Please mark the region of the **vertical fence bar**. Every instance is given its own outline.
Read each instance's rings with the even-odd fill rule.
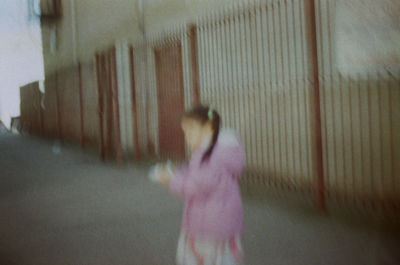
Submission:
[[[84,124],[83,105],[83,94],[82,79],[82,75],[81,62],[78,62],[78,81],[79,99],[79,104],[80,122],[80,139],[81,147],[84,148],[85,146],[85,141]]]
[[[266,55],[269,53],[264,50],[270,48],[269,43],[266,42],[265,37],[269,38],[268,32],[268,28],[266,28],[267,23],[266,18],[267,7],[262,5],[260,8],[260,23],[259,21],[260,30],[261,46],[260,46],[262,57],[259,61],[262,68],[262,71],[260,75],[263,79],[262,80],[262,84],[260,84],[260,88],[262,91],[260,98],[262,98],[263,106],[262,112],[263,122],[262,130],[263,130],[262,136],[263,142],[263,165],[262,169],[266,175],[263,179],[263,184],[267,183],[267,177],[270,182],[270,176],[272,168],[271,164],[272,165],[270,157],[270,151],[271,147],[269,139],[270,139],[269,135],[268,130],[270,123],[269,113],[267,113],[268,107],[267,98],[269,98],[267,94],[267,86],[268,88],[267,80],[270,80],[270,76],[271,75],[267,76],[267,68]],[[265,154],[265,160],[264,157],[264,152]]]
[[[197,29],[196,25],[192,24],[189,27],[189,36],[190,48],[190,52],[191,72],[190,70],[191,77],[191,81],[193,96],[193,104],[196,105],[200,103],[200,92],[199,73],[198,54],[197,33]]]
[[[382,126],[383,128],[382,119],[382,83],[382,77],[380,72],[379,69],[376,76],[377,78],[377,89],[378,99],[377,97],[378,105],[378,113],[379,124],[378,128],[379,150],[379,155],[380,153],[379,160],[380,165],[379,180],[380,180],[379,185],[379,200],[383,199],[384,189],[384,183],[386,179],[385,173],[384,170],[384,163],[383,159],[384,155],[383,156],[384,151],[383,138]],[[384,206],[380,204],[383,202],[381,201],[380,201],[379,206]]]
[[[259,143],[258,145],[259,138],[258,134],[259,130],[258,127],[259,123],[257,122],[259,118],[257,114],[258,100],[257,95],[259,91],[258,79],[259,80],[257,73],[258,73],[258,64],[257,57],[258,59],[257,48],[257,34],[256,15],[256,11],[254,6],[249,11],[250,42],[251,52],[250,54],[251,62],[250,66],[252,71],[251,80],[249,87],[249,91],[251,96],[249,99],[250,104],[248,106],[252,108],[249,111],[252,116],[251,123],[253,123],[250,127],[252,131],[252,151],[254,154],[254,161],[256,177],[258,183],[260,183],[260,175],[258,171],[260,163],[259,160]]]
[[[98,104],[98,111],[99,133],[99,149],[101,160],[105,160],[104,141],[104,134],[103,115],[104,112],[103,107],[104,103],[103,94],[102,70],[101,63],[102,63],[101,56],[98,54],[95,55],[96,72],[97,82]]]
[[[206,54],[205,49],[206,49],[205,44],[205,27],[203,19],[200,18],[197,23],[198,23],[198,30],[199,28],[198,34],[198,39],[199,43],[198,50],[198,55],[199,62],[198,60],[199,70],[199,78],[200,76],[199,83],[199,100],[201,103],[202,99],[201,94],[204,90],[206,83],[205,59]]]
[[[354,80],[348,80],[348,90],[349,108],[350,108],[349,112],[350,118],[350,129],[351,133],[350,137],[351,163],[351,186],[352,198],[351,198],[354,202],[355,198],[355,161],[354,157],[355,153],[354,148],[354,135],[353,116],[354,111],[353,102],[353,97],[352,93],[354,89]]]
[[[325,138],[325,142],[323,146],[327,147],[327,138],[326,127],[327,129],[326,122],[327,122],[326,115],[326,104],[325,102],[326,98],[325,94],[326,86],[325,78],[324,77],[325,73],[325,69],[324,60],[319,60],[321,58],[318,58],[318,64],[319,70],[322,75],[321,79],[318,77],[320,84],[320,89],[322,105],[322,112],[324,124],[323,125],[324,131],[323,131]],[[319,40],[317,44],[317,52],[323,56],[325,55],[325,51],[324,34],[324,25],[322,19],[323,15],[322,13],[321,0],[317,0],[318,7],[314,7],[319,9],[316,15],[316,20],[319,23],[316,25],[317,39],[319,35]],[[325,168],[326,172],[325,176],[328,176],[329,166],[327,162]],[[324,153],[328,157],[328,152]],[[329,183],[328,179],[324,180]],[[322,122],[321,125],[322,127]],[[321,133],[322,135],[322,130]]]
[[[160,80],[161,73],[160,75],[161,70],[160,63],[160,52],[158,46],[157,48],[158,44],[157,42],[153,48],[152,46],[152,48],[154,55],[155,64],[156,76],[156,87],[157,85],[156,91],[157,103],[160,109],[161,96],[160,93],[160,89],[162,80]],[[160,155],[161,157],[165,155],[165,151],[161,142],[161,134],[162,124],[161,122],[160,115],[158,115],[158,124],[159,124],[158,128],[159,132],[159,136],[157,140],[160,147]]]
[[[216,22],[216,15],[213,13],[211,16],[210,30],[210,34],[212,37],[210,38],[210,42],[211,48],[210,46],[211,54],[212,54],[210,59],[212,60],[212,64],[210,65],[211,77],[210,75],[211,81],[207,96],[209,102],[211,99],[210,95],[215,92],[215,87],[217,87],[217,65],[218,58],[217,57],[217,46],[216,39],[217,41],[216,32],[217,25]]]
[[[223,88],[222,93],[222,97],[224,108],[225,115],[224,119],[225,119],[223,122],[225,125],[230,124],[231,120],[229,108],[229,103],[228,98],[229,88],[228,65],[229,67],[228,58],[228,40],[226,37],[227,17],[225,16],[224,15],[221,24],[221,37],[223,41],[222,43],[223,57],[223,82],[222,86]],[[223,16],[226,12],[222,12]]]
[[[213,78],[212,80],[213,75],[213,71],[211,67],[213,63],[213,58],[214,58],[213,54],[212,37],[211,38],[212,32],[212,26],[211,22],[207,21],[205,24],[206,33],[205,38],[205,46],[207,47],[206,52],[206,59],[204,60],[206,65],[205,67],[207,80],[204,93],[205,95],[204,99],[208,101],[208,96],[210,93],[211,88],[213,84]],[[212,17],[208,15],[207,19],[212,19]]]
[[[281,111],[283,103],[282,96],[281,94],[283,89],[283,80],[279,79],[283,77],[283,66],[282,41],[281,37],[282,33],[282,30],[280,26],[280,0],[277,0],[273,5],[273,20],[275,40],[275,45],[274,50],[276,61],[275,67],[276,79],[276,86],[277,108],[278,122],[275,124],[278,128],[278,139],[279,153],[278,151],[280,169],[279,170],[279,176],[278,183],[281,189],[283,188],[284,168],[283,161],[284,163],[283,154],[284,151],[282,146],[284,141],[284,136],[282,130],[282,123],[284,123],[284,117],[282,117],[282,111]],[[281,64],[282,69],[279,69],[279,64]]]
[[[167,37],[167,42],[166,46],[168,50],[169,55],[168,56],[174,58],[171,60],[172,64],[170,70],[172,70],[171,74],[169,75],[171,79],[172,86],[169,87],[169,93],[166,94],[169,96],[175,97],[177,96],[172,94],[177,94],[176,89],[179,85],[178,74],[177,70],[176,72],[178,62],[175,56],[175,47],[176,43],[170,38]],[[169,135],[174,143],[174,147],[178,145],[178,141],[177,140],[173,135]],[[167,155],[171,156],[173,152],[174,151],[169,150],[170,153]]]
[[[276,15],[275,13],[277,9],[276,6],[278,5],[273,1],[271,4],[271,17],[272,21],[273,39],[274,66],[275,68],[275,78],[274,82],[275,90],[276,91],[272,90],[272,97],[275,92],[276,94],[276,103],[277,113],[278,121],[272,126],[276,126],[278,130],[277,137],[278,155],[275,159],[279,159],[279,169],[275,172],[277,179],[277,184],[281,185],[282,183],[283,170],[282,161],[282,149],[281,128],[280,124],[282,120],[280,112],[280,85],[279,81],[278,62],[278,57],[277,53],[278,47],[276,33],[277,35]]]
[[[234,21],[234,39],[236,44],[235,47],[235,55],[234,53],[235,61],[235,75],[234,73],[236,83],[235,90],[236,88],[236,93],[235,102],[237,110],[237,121],[236,125],[239,132],[242,138],[243,143],[244,141],[244,135],[242,129],[242,119],[241,108],[242,110],[241,101],[242,97],[241,96],[242,91],[241,72],[241,52],[242,48],[241,39],[241,19],[240,14],[235,14]]]
[[[233,104],[233,100],[232,95],[233,97],[232,80],[231,72],[232,66],[232,62],[231,53],[232,41],[230,37],[229,28],[232,22],[231,23],[231,19],[228,15],[224,21],[224,33],[225,42],[226,70],[226,85],[226,93],[225,95],[227,107],[227,114],[229,127],[233,127],[234,113],[232,110]]]
[[[243,56],[244,52],[243,53],[244,45],[244,28],[243,30],[244,18],[243,13],[239,13],[238,16],[238,35],[237,33],[239,44],[239,48],[238,57],[239,61],[238,66],[238,72],[239,94],[238,98],[239,118],[239,125],[242,137],[243,137],[243,142],[246,148],[247,142],[247,135],[245,130],[246,128],[244,121],[246,120],[245,115],[245,108],[243,104],[245,91],[244,73],[245,65]],[[245,178],[246,184],[249,184],[249,178]],[[245,158],[249,159],[249,154],[247,153]],[[239,6],[239,8],[241,7],[243,6]]]
[[[105,111],[104,115],[105,123],[105,153],[106,157],[109,154],[112,143],[111,133],[112,129],[112,117],[113,113],[112,104],[110,93],[110,86],[109,61],[109,57],[107,52],[104,52],[101,56],[102,60],[102,64],[101,65],[103,74],[104,74],[103,84],[104,101]]]
[[[146,44],[144,48],[145,60],[145,70],[144,74],[146,90],[145,88],[145,103],[146,113],[145,111],[146,118],[145,123],[146,121],[147,138],[147,142],[146,147],[147,151],[147,155],[152,156],[154,155],[154,143],[152,143],[152,141],[151,132],[150,126],[151,122],[151,117],[150,113],[151,109],[151,91],[148,86],[150,82],[149,69],[149,50],[147,45]]]
[[[156,156],[159,152],[159,145],[157,140],[159,135],[158,124],[158,115],[159,111],[157,106],[157,98],[155,97],[157,94],[157,87],[154,80],[155,76],[154,54],[151,48],[151,45],[148,44],[146,48],[147,58],[147,71],[149,88],[149,96],[148,100],[149,108],[149,115],[148,120],[152,122],[148,125],[153,124],[149,129],[153,132],[149,132],[148,146],[149,152],[152,156]]]
[[[310,34],[311,37],[310,41],[312,56],[313,82],[310,91],[310,108],[312,149],[313,179],[316,205],[319,210],[325,210],[324,187],[323,165],[322,152],[321,118],[320,107],[320,99],[319,76],[318,61],[317,40],[316,21],[315,0],[310,0]]]
[[[134,60],[134,53],[133,48],[131,45],[129,48],[130,75],[131,89],[131,98],[132,106],[131,104],[132,110],[132,116],[133,132],[134,154],[134,159],[136,160],[140,159],[140,154],[138,128],[138,108],[137,104],[136,87],[135,73]]]
[[[336,112],[334,106],[334,88],[337,81],[335,77],[338,73],[333,71],[331,39],[331,23],[329,23],[328,28],[328,46],[329,76],[329,82],[324,86],[325,91],[328,86],[330,91],[329,96],[327,90],[325,95],[330,97],[330,104],[331,108],[330,109],[331,113],[330,118],[332,121],[332,144],[333,148],[332,155],[333,164],[332,168],[333,174],[332,172],[333,179],[330,186],[334,186],[334,190],[330,189],[329,194],[334,193],[335,196],[338,196],[339,190],[339,174],[338,161],[337,153],[338,155],[337,140],[337,132],[335,124],[336,120]],[[328,6],[328,21],[330,21],[329,16],[330,18],[329,4]],[[329,178],[325,180],[330,181]],[[327,122],[328,118],[325,118]],[[325,111],[326,113],[326,106]],[[326,158],[329,159],[329,157]],[[329,177],[329,172],[328,175]]]
[[[246,145],[248,146],[248,156],[249,158],[248,163],[251,167],[252,175],[250,179],[253,184],[254,182],[254,158],[251,135],[252,130],[251,125],[250,109],[249,105],[250,101],[249,102],[250,95],[249,97],[250,89],[250,58],[251,48],[249,44],[251,39],[249,26],[250,22],[250,16],[248,11],[244,11],[243,22],[244,48],[243,52],[244,72],[243,78],[244,84],[242,93],[243,93],[244,104],[245,124]]]
[[[226,32],[227,18],[225,14],[224,9],[222,13],[222,18],[220,26],[220,33],[222,41],[221,44],[223,62],[222,60],[223,67],[222,76],[222,82],[221,99],[223,103],[223,107],[225,115],[224,116],[223,124],[227,125],[230,124],[230,116],[228,96],[229,91],[229,87],[228,80],[229,80],[228,73],[228,41],[226,37]]]
[[[362,109],[361,88],[361,83],[360,78],[361,80],[360,74],[358,74],[357,79],[357,93],[359,104],[359,110],[358,108],[359,114],[358,118],[359,120],[359,125],[360,131],[359,129],[360,135],[359,133],[360,143],[360,159],[361,165],[360,163],[361,171],[361,175],[364,179],[362,180],[361,187],[361,193],[365,199],[365,194],[367,193],[366,189],[366,185],[367,179],[364,177],[366,176],[364,162],[365,164],[364,151],[364,145],[363,143],[364,139],[363,132],[364,130],[362,124],[363,119],[362,118]],[[366,200],[364,199],[362,201],[362,202],[365,207],[366,203]]]
[[[182,70],[180,68],[178,73],[175,69],[179,68],[179,64],[177,56],[179,56],[179,54],[175,51],[180,50],[177,46],[176,40],[174,39],[169,39],[169,52],[171,57],[173,57],[172,61],[173,63],[173,67],[172,65],[171,69],[174,69],[172,73],[172,79],[173,87],[170,87],[170,91],[167,95],[175,97],[177,97],[178,91],[177,93],[177,88],[180,87],[180,81],[179,77]],[[171,135],[171,140],[172,138],[174,142],[174,146],[177,147],[178,145],[178,140],[176,135]],[[168,155],[174,155],[172,154],[178,150],[174,150]]]
[[[371,90],[372,90],[370,82],[371,82],[370,77],[370,73],[367,73],[367,96],[368,116],[368,123],[369,141],[369,162],[371,175],[370,176],[370,194],[372,198],[377,194],[375,194],[374,177],[373,178],[375,169],[373,155],[373,149],[372,128],[372,113],[371,104],[372,106]],[[370,202],[373,207],[375,206],[375,202],[372,200],[370,200]]]
[[[261,72],[262,67],[260,64],[261,60],[260,59],[261,53],[260,48],[260,30],[261,8],[258,6],[254,6],[254,13],[255,35],[255,54],[256,64],[255,66],[257,74],[256,82],[257,92],[255,99],[258,105],[256,109],[257,112],[254,114],[255,120],[256,125],[258,125],[256,130],[257,134],[257,139],[256,143],[258,160],[257,166],[258,170],[263,169],[265,161],[264,158],[264,152],[263,150],[265,147],[264,139],[262,131],[263,125],[265,122],[265,117],[261,114],[262,104],[262,100],[264,100],[261,95]],[[263,183],[265,177],[259,171],[258,173],[260,176],[260,182]]]
[[[224,97],[223,99],[224,87],[224,69],[223,46],[222,23],[221,16],[221,12],[217,12],[215,17],[216,21],[216,51],[218,52],[217,59],[218,70],[217,71],[217,85],[214,89],[215,95],[216,97],[215,106],[217,106],[220,111],[221,118],[222,122],[226,116],[225,114]]]
[[[390,78],[389,76],[389,80],[387,82],[388,95],[388,99],[389,107],[388,105],[389,111],[389,129],[390,137],[389,135],[390,149],[390,166],[391,188],[392,186],[391,192],[392,192],[391,196],[394,196],[396,192],[396,183],[394,173],[395,162],[393,157],[394,155],[393,126],[393,117],[392,100],[393,96],[391,84]]]
[[[283,124],[283,134],[282,145],[284,145],[284,149],[282,152],[281,160],[282,168],[281,182],[282,188],[286,181],[287,183],[289,169],[288,166],[288,153],[287,134],[288,136],[287,127],[287,114],[286,107],[287,103],[286,90],[286,80],[287,74],[285,70],[285,65],[286,61],[284,57],[284,44],[283,33],[284,29],[282,21],[282,14],[283,4],[282,0],[280,0],[276,3],[278,4],[279,38],[280,55],[281,71],[281,86],[279,86],[279,95],[282,94],[282,110],[283,119],[280,119]],[[283,163],[286,166],[283,169]]]
[[[248,163],[251,167],[251,181],[253,185],[257,182],[255,171],[255,156],[253,142],[254,137],[252,137],[253,130],[252,125],[252,119],[251,110],[252,112],[251,96],[254,90],[253,91],[251,83],[252,81],[252,50],[251,43],[252,39],[251,24],[251,19],[250,10],[248,10],[248,1],[246,1],[244,13],[244,24],[245,48],[244,52],[245,60],[245,87],[244,94],[245,108],[244,106],[246,117],[246,127],[245,127],[247,138],[247,144],[249,148],[249,161]]]
[[[232,55],[233,61],[232,74],[233,92],[234,96],[235,122],[235,129],[242,135],[240,132],[240,104],[239,100],[240,98],[239,94],[240,96],[239,67],[239,62],[238,51],[240,51],[240,47],[238,37],[238,16],[236,13],[233,15],[232,28],[231,30],[232,34],[232,40],[233,46]]]
[[[301,23],[300,32],[302,37],[302,41],[300,41],[302,53],[302,57],[303,91],[304,100],[303,105],[305,117],[305,144],[303,147],[305,150],[305,156],[306,170],[302,177],[303,177],[303,183],[307,183],[306,176],[311,175],[311,171],[310,166],[311,162],[310,155],[310,151],[309,144],[310,146],[309,133],[310,135],[309,128],[309,124],[310,114],[308,106],[309,102],[308,101],[309,92],[308,94],[308,80],[307,59],[308,53],[306,43],[308,39],[306,33],[307,32],[306,13],[305,0],[302,0],[300,7]]]
[[[274,75],[272,65],[276,66],[276,62],[275,58],[276,56],[274,53],[274,60],[272,57],[275,50],[275,33],[272,37],[271,30],[273,33],[275,29],[274,27],[274,23],[268,23],[274,19],[273,14],[274,10],[272,4],[270,7],[266,5],[266,14],[267,36],[268,48],[267,52],[269,69],[269,97],[270,101],[269,101],[271,120],[270,128],[271,128],[272,151],[273,163],[273,179],[270,175],[270,185],[276,185],[277,181],[276,180],[278,176],[278,165],[276,151],[277,153],[277,138],[275,128],[274,130],[275,124],[275,118],[274,101],[273,97],[275,84],[276,80],[277,79],[273,80]]]
[[[170,98],[170,96],[175,97],[176,89],[177,86],[178,88],[178,74],[176,70],[177,68],[177,60],[174,55],[175,49],[175,42],[170,38],[169,38],[167,34],[167,42],[165,47],[168,49],[168,53],[169,53],[168,57],[170,58],[172,57],[171,63],[171,67],[168,67],[169,71],[170,69],[170,74],[168,75],[171,79],[171,81],[172,82],[168,83],[173,85],[167,89],[169,89],[169,94],[167,91],[166,95]],[[172,141],[174,142],[174,146],[177,146],[177,139],[175,135],[170,135]],[[171,156],[173,152],[174,151],[168,150],[168,155]],[[170,101],[170,99],[167,100]]]
[[[285,155],[282,162],[285,164],[284,176],[283,181],[283,185],[291,183],[289,181],[290,170],[289,165],[290,158],[289,157],[288,138],[289,140],[288,125],[289,121],[287,107],[288,95],[288,80],[290,72],[286,67],[290,67],[290,63],[288,58],[289,54],[289,50],[285,55],[285,48],[288,44],[288,39],[284,39],[286,36],[285,31],[287,34],[287,28],[283,24],[287,25],[287,19],[282,13],[286,14],[285,9],[287,9],[287,5],[285,0],[279,0],[278,5],[279,11],[278,11],[280,39],[281,68],[282,74],[281,72],[282,84],[281,84],[283,103],[283,120],[284,142],[283,140],[284,148],[284,153]]]
[[[297,24],[295,19],[299,19],[300,16],[298,13],[296,18],[295,6],[295,2],[296,1],[292,0],[292,18],[294,49],[294,62],[295,66],[294,69],[295,81],[294,86],[295,84],[296,100],[296,111],[297,125],[296,123],[297,129],[297,147],[298,163],[299,167],[298,168],[297,175],[294,180],[295,190],[300,189],[300,183],[298,179],[301,175],[303,171],[303,165],[301,161],[301,137],[300,133],[301,129],[300,114],[300,90],[299,86],[300,86],[299,78],[298,55],[297,51],[298,49],[297,34],[299,31],[296,25],[299,25],[299,20]]]
[[[324,123],[325,142],[326,150],[326,160],[325,169],[326,167],[325,183],[328,183],[329,188],[327,190],[327,195],[330,196],[331,192],[331,186],[332,188],[330,177],[330,160],[331,156],[336,162],[336,150],[335,137],[334,140],[333,149],[333,153],[332,157],[328,151],[329,149],[328,140],[328,128],[327,124],[328,120],[327,109],[327,99],[328,93],[327,89],[333,90],[332,83],[333,76],[332,67],[332,59],[331,36],[331,24],[332,24],[330,16],[330,1],[328,1],[326,10],[327,12],[327,22],[328,20],[327,30],[328,42],[327,40],[328,52],[329,72],[322,70],[323,74],[327,74],[329,77],[329,83],[327,78],[323,78],[323,87],[321,88],[321,92],[323,108],[324,117],[323,118],[325,122]],[[332,169],[334,172],[332,175],[334,178],[337,171],[335,163]],[[331,105],[332,111],[331,119],[333,124],[334,122],[333,105]],[[320,22],[321,25],[320,30],[320,34],[322,37],[322,23]],[[323,50],[323,46],[321,44],[321,54],[324,54],[322,50]],[[332,127],[332,130],[336,130],[335,129],[334,123]],[[321,11],[320,17],[321,18],[323,16]],[[331,93],[331,99],[333,99],[332,92]]]
[[[286,55],[285,63],[287,64],[286,70],[283,63],[282,64],[283,93],[284,99],[284,112],[285,122],[284,127],[285,133],[286,171],[286,184],[289,189],[293,189],[297,186],[294,184],[296,179],[295,172],[295,157],[294,134],[295,134],[293,122],[294,111],[293,110],[293,102],[292,95],[296,88],[292,82],[291,77],[292,72],[291,51],[290,43],[293,38],[289,38],[290,25],[289,24],[289,5],[287,0],[284,0],[280,5],[280,9],[284,8],[284,10],[280,10],[280,16],[284,18],[285,25],[283,28],[282,22],[280,22],[281,34],[285,39]],[[284,50],[283,43],[281,43],[281,53],[284,54],[283,50]],[[294,21],[294,16],[290,18]],[[287,34],[283,35],[283,30]],[[297,49],[294,45],[293,50]],[[283,15],[281,14],[283,11]],[[281,37],[282,42],[282,36]]]
[[[206,30],[205,43],[207,48],[206,51],[206,57],[205,61],[206,65],[206,72],[207,80],[204,93],[204,100],[208,101],[208,97],[210,93],[211,89],[213,85],[213,72],[212,68],[213,62],[214,55],[213,57],[212,35],[212,26],[211,22],[208,21],[208,23],[206,23]],[[211,19],[212,19],[211,15],[210,15],[206,18]]]
[[[169,90],[170,91],[164,94],[165,95],[166,94],[168,98],[167,100],[170,101],[170,97],[175,95],[170,95],[176,91],[171,90],[177,86],[176,66],[176,61],[177,60],[173,59],[169,63],[171,67],[168,67],[167,71],[169,71],[168,75],[169,79],[167,82],[169,85],[169,87],[165,88]],[[166,67],[165,66],[161,57],[164,54],[170,58],[173,57],[172,50],[174,50],[170,47],[172,46],[171,41],[167,36],[166,40],[162,44],[160,48],[160,60],[162,63],[162,67]],[[176,145],[176,138],[171,135],[170,134],[171,140],[172,142],[173,140],[175,147]],[[171,151],[169,148],[168,151],[167,155],[169,156],[171,155]],[[166,49],[166,53],[162,52],[163,49]]]
[[[175,89],[176,89],[176,93],[178,93],[181,98],[182,101],[183,99],[183,111],[184,109],[184,85],[183,60],[183,50],[181,41],[178,37],[177,44],[177,52],[178,50],[177,58],[177,62],[179,70],[177,77],[179,84]],[[184,143],[181,149],[180,147],[178,151],[177,149],[177,157],[180,159],[184,159],[185,156],[185,152]],[[179,138],[180,137],[176,137],[177,143],[176,147],[177,146],[181,146],[184,140]],[[197,71],[197,78],[198,76],[198,69]],[[196,49],[196,54],[197,52],[197,47]],[[196,42],[197,44],[197,39]],[[197,64],[197,59],[196,62]]]
[[[108,151],[109,153],[114,154],[115,154],[115,147],[113,139],[113,135],[115,132],[115,130],[113,130],[114,122],[114,116],[115,118],[114,109],[113,99],[112,86],[112,68],[111,70],[112,64],[112,54],[110,50],[109,50],[104,54],[106,63],[104,64],[106,69],[107,84],[106,88],[107,98],[106,97],[107,103],[107,112],[106,110],[107,118],[107,137],[108,145],[107,143]]]
[[[345,156],[345,151],[346,147],[345,142],[344,118],[344,104],[343,79],[341,75],[339,73],[338,80],[338,87],[340,107],[341,111],[340,112],[340,116],[341,134],[340,132],[342,146],[341,147],[342,154],[341,156],[343,168],[341,178],[342,189],[344,189],[340,192],[344,192],[344,196],[342,197],[347,203],[347,188],[345,184],[346,182],[346,170],[347,168]]]
[[[113,46],[110,56],[110,64],[111,86],[111,91],[113,103],[114,111],[114,117],[113,117],[115,129],[114,135],[115,147],[116,160],[118,164],[122,164],[123,157],[122,154],[121,136],[120,127],[120,118],[119,107],[118,88],[118,84],[116,66],[116,48],[117,47]]]

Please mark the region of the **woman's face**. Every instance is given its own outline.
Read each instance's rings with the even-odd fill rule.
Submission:
[[[191,150],[192,151],[196,150],[202,143],[203,140],[205,136],[211,133],[211,127],[207,124],[203,125],[199,122],[195,120],[188,118],[184,118],[181,123],[181,126],[184,133],[185,139],[186,142]]]

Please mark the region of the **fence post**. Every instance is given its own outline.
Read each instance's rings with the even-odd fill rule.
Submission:
[[[80,122],[80,139],[81,147],[83,148],[85,147],[85,143],[84,124],[83,105],[83,98],[82,77],[81,66],[81,62],[78,62],[78,80],[79,98],[79,104]]]
[[[115,46],[111,49],[110,58],[110,68],[111,88],[111,92],[113,103],[114,111],[114,115],[115,137],[115,144],[116,160],[118,164],[122,164],[123,157],[122,156],[121,136],[120,127],[120,116],[119,109],[118,86],[117,76],[116,61],[116,48]]]
[[[309,8],[310,14],[310,46],[312,58],[312,85],[310,91],[310,106],[312,153],[312,160],[314,191],[315,201],[317,209],[321,211],[325,211],[324,181],[323,162],[322,142],[321,121],[320,98],[319,73],[318,64],[317,36],[316,21],[315,0],[310,0],[310,4]]]
[[[194,105],[196,105],[200,103],[200,94],[199,75],[198,62],[198,58],[197,51],[198,53],[197,40],[197,29],[196,25],[192,24],[189,27],[189,34],[190,48],[191,72],[191,77],[193,96],[193,101]]]
[[[104,129],[103,122],[103,92],[102,85],[103,83],[101,79],[102,78],[102,74],[101,69],[102,69],[101,64],[101,59],[100,55],[96,53],[95,58],[95,71],[97,79],[98,104],[98,109],[99,129],[99,148],[101,160],[104,161],[105,157],[104,144],[104,134],[103,127]]]
[[[134,65],[134,53],[133,48],[131,45],[129,48],[130,74],[131,88],[131,96],[132,116],[133,132],[134,154],[134,159],[137,160],[140,158],[139,142],[138,131],[137,112],[136,91],[135,75],[134,70],[135,70]]]

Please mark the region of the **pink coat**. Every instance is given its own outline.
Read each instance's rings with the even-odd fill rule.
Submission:
[[[234,133],[230,131],[221,131],[220,135],[215,146],[209,161],[205,162],[201,165],[201,159],[205,151],[204,147],[199,148],[193,152],[192,156],[188,164],[175,172],[175,176],[170,183],[170,192],[184,199],[185,204],[184,209],[182,225],[183,231],[189,236],[223,240],[229,239],[233,236],[243,233],[243,212],[238,179],[244,168],[245,162],[245,152],[240,142]]]

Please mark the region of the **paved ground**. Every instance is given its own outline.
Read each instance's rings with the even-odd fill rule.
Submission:
[[[170,196],[165,189],[149,183],[146,177],[147,165],[130,165],[119,168],[111,163],[101,164],[96,156],[81,153],[77,148],[63,148],[59,154],[50,142],[10,135],[0,135],[0,265],[16,264],[53,265],[109,265],[114,264],[161,265],[173,265],[182,207],[181,203]],[[266,193],[262,196],[245,190],[244,201],[246,224],[244,243],[247,265],[291,265],[298,264],[311,265],[400,264],[399,239],[391,233],[383,233],[379,225],[375,228],[363,225],[362,217],[348,222],[339,221],[333,217],[317,215],[307,201],[293,197],[289,203]]]

